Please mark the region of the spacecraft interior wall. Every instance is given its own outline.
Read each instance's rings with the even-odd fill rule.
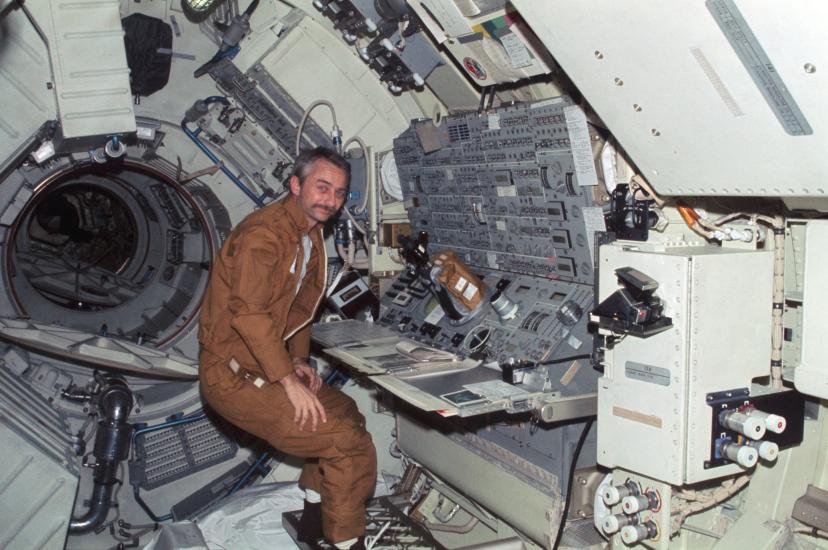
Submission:
[[[4,363],[0,369],[0,459],[3,465],[0,487],[0,514],[3,518],[3,528],[0,532],[0,547],[11,549],[44,548],[58,549],[63,547],[79,481],[79,473],[74,457],[72,441],[66,417],[25,381],[16,376]]]
[[[819,22],[828,17],[828,4],[817,2],[780,3],[769,1],[726,0],[666,2],[607,3],[596,0],[577,2],[516,0],[514,4],[593,108],[658,192],[666,195],[823,196],[828,169],[822,160],[828,115],[821,105],[828,72],[816,69],[828,63],[826,39]]]

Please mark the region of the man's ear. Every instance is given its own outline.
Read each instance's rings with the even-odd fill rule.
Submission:
[[[300,185],[299,178],[295,175],[290,177],[289,182],[289,186],[291,194],[298,196],[300,191]]]

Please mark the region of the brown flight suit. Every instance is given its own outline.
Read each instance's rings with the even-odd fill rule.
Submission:
[[[296,291],[303,264],[302,234],[307,227],[307,220],[293,195],[257,211],[244,219],[230,234],[213,265],[200,319],[200,378],[202,395],[215,411],[237,426],[263,439],[284,453],[308,458],[299,481],[300,486],[322,494],[323,535],[333,543],[363,535],[365,527],[364,502],[373,492],[376,475],[376,452],[362,416],[351,398],[323,383],[317,395],[327,414],[327,423],[319,422],[316,432],[300,430],[294,421],[294,410],[278,380],[294,371],[291,357],[307,358],[309,354],[310,324],[324,293],[327,263],[320,224],[310,232],[313,248],[298,295]],[[234,358],[243,369],[238,375],[229,368],[229,361]]]

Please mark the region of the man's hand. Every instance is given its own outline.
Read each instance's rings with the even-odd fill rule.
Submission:
[[[312,368],[306,360],[301,358],[293,358],[292,361],[295,374],[301,379],[305,378],[305,382],[309,389],[315,394],[317,393],[322,384],[322,381],[316,370]]]
[[[298,425],[301,430],[305,430],[308,421],[310,421],[310,431],[316,431],[319,420],[324,423],[328,421],[324,408],[319,400],[313,392],[306,386],[302,383],[295,372],[286,376],[279,380],[283,387],[289,400],[295,409],[294,422]]]

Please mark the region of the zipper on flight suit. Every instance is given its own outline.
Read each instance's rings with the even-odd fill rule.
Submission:
[[[314,306],[311,310],[311,315],[307,320],[301,323],[289,333],[284,336],[283,339],[287,340],[293,336],[297,332],[306,326],[312,319],[325,293],[325,287],[327,279],[327,253],[325,249],[324,242],[321,238],[321,227],[320,230],[320,240],[322,241],[320,247],[323,267],[322,288]]]

